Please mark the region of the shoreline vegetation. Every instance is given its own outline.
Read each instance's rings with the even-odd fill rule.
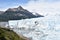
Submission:
[[[0,27],[0,40],[29,40],[25,38],[18,35],[13,31],[9,29]]]

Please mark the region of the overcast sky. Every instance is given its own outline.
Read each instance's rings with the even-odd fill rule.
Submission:
[[[49,13],[49,14],[53,13],[51,14],[54,15],[54,13],[60,13],[60,0],[0,0],[0,10],[4,10],[9,8],[16,7],[20,6],[20,5],[24,8],[32,12],[36,12],[40,14],[45,15]]]

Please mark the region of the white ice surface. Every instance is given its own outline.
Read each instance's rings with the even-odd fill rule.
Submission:
[[[32,40],[60,40],[60,15],[54,15],[50,16],[52,15],[43,17],[38,18],[26,19],[22,20],[24,19],[20,20],[14,20],[16,21],[13,20],[9,21],[9,24],[10,28],[20,28],[18,29],[12,29],[19,34],[21,34],[25,36],[25,37],[32,38]],[[35,24],[35,22],[36,22],[36,23]]]

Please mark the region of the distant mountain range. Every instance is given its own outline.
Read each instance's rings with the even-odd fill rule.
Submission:
[[[4,11],[0,11],[0,21],[4,21],[13,20],[17,20],[29,18],[33,18],[40,17],[45,17],[41,15],[36,14],[38,15],[31,14],[33,13],[28,11],[29,10],[24,9],[20,6],[17,8],[11,8],[7,9],[4,13]]]

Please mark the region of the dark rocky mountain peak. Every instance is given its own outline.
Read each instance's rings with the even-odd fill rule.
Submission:
[[[26,9],[24,9],[20,6],[16,8],[10,8],[6,11],[24,11]]]
[[[20,6],[16,8],[10,8],[4,12],[4,13],[0,15],[0,20],[4,21],[13,20],[18,20],[23,19],[32,18],[43,17],[42,15],[37,15],[39,14],[34,15],[33,13],[28,11],[28,10],[25,9]]]
[[[20,7],[19,5],[18,10],[24,10],[21,5]]]

